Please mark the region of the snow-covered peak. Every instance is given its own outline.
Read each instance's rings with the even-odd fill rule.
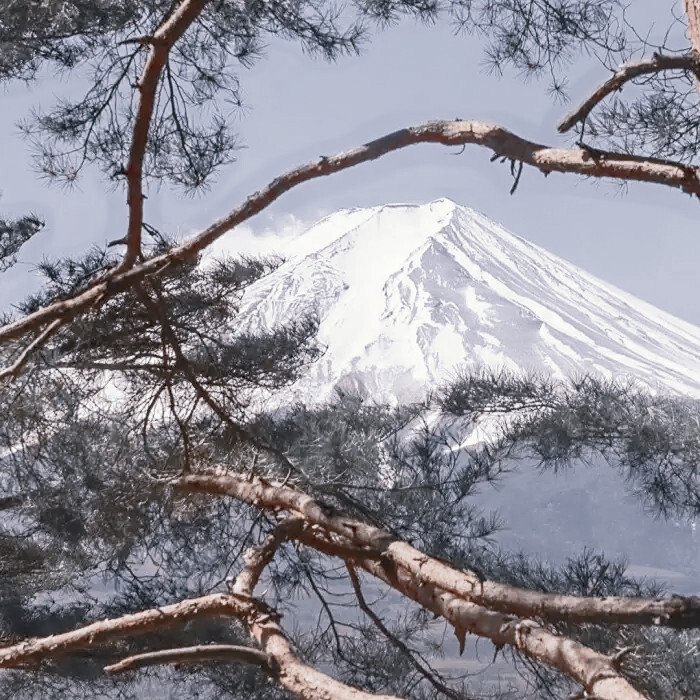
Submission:
[[[561,377],[591,372],[611,376],[630,375],[654,387],[700,397],[700,330],[619,290],[508,231],[477,212],[444,198],[424,205],[393,205],[340,211],[324,218],[296,239],[287,263],[251,287],[245,297],[242,311],[252,327],[270,327],[315,309],[321,318],[319,341],[327,347],[323,356],[291,391],[299,399],[315,402],[328,397],[336,388],[360,391],[379,400],[414,400],[452,375],[457,367],[482,365],[517,370],[533,370]]]

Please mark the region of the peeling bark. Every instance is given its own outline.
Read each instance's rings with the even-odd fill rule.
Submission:
[[[356,520],[328,514],[313,498],[287,486],[267,482],[262,479],[220,475],[186,475],[176,482],[176,487],[189,491],[228,495],[266,510],[287,510],[302,518],[305,526],[299,540],[329,555],[349,559],[353,547],[362,555],[355,563],[399,592],[451,623],[463,651],[466,633],[475,634],[489,639],[499,648],[508,644],[532,659],[557,669],[582,685],[586,692],[600,698],[623,700],[640,700],[644,698],[619,673],[613,659],[568,638],[556,635],[531,617],[545,618],[544,610],[555,619],[567,619],[586,620],[586,611],[593,607],[596,621],[612,622],[603,615],[604,610],[616,610],[617,620],[624,618],[626,605],[632,605],[631,620],[640,618],[640,601],[658,612],[658,605],[669,601],[643,601],[621,598],[584,599],[571,596],[548,596],[478,579],[472,572],[457,570],[420,552],[379,529]],[[666,611],[669,620],[673,615],[688,616],[696,625],[700,601],[692,599],[672,599]]]
[[[263,651],[249,650],[243,661],[257,663],[286,688],[301,698],[312,700],[399,700],[393,696],[376,695],[355,689],[305,664],[294,654],[288,641],[278,624],[279,616],[261,602],[241,593],[228,594],[214,594],[91,624],[73,631],[25,641],[0,649],[0,668],[25,668],[37,665],[46,660],[79,650],[92,649],[117,640],[163,630],[196,619],[219,617],[235,617],[245,623]],[[201,658],[216,651],[203,646],[201,652],[195,652],[190,648],[135,655],[110,666],[105,670],[113,672],[159,663],[176,661],[175,656],[180,653],[185,660],[192,661],[197,653]],[[229,648],[228,657],[233,656]]]
[[[700,628],[700,597],[673,597],[662,599],[615,597],[582,598],[577,596],[540,593],[480,579],[474,572],[457,569],[427,555],[378,528],[353,519],[328,515],[313,498],[290,487],[240,475],[192,474],[181,477],[175,485],[182,490],[227,495],[264,509],[282,508],[300,515],[305,526],[295,537],[318,548],[325,547],[328,554],[336,546],[338,556],[355,559],[359,562],[372,558],[391,563],[407,571],[411,576],[459,597],[507,614],[545,619],[553,622],[564,620],[574,622],[657,625],[679,628]],[[314,527],[341,537],[341,541],[320,538]]]

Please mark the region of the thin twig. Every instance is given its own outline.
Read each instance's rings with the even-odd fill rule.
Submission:
[[[436,676],[435,672],[420,663],[411,649],[385,626],[383,622],[374,612],[366,601],[362,592],[358,575],[351,561],[346,561],[346,565],[359,607],[380,631],[400,652],[418,672],[422,676],[436,689],[454,700],[465,700],[465,696],[446,685]]]

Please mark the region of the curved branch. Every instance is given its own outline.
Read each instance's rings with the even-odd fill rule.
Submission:
[[[185,600],[175,604],[94,623],[70,632],[25,641],[0,649],[0,668],[25,668],[39,663],[45,659],[129,637],[161,630],[190,620],[223,616],[235,617],[245,622],[263,650],[256,655],[248,655],[252,662],[266,660],[264,668],[286,688],[300,697],[311,700],[399,700],[392,696],[370,694],[348,686],[305,664],[292,652],[291,646],[278,624],[279,615],[260,601],[244,595],[213,594],[197,598]],[[190,661],[196,662],[190,648],[137,655],[108,667],[111,672],[126,670],[126,666],[136,668],[153,662],[159,653],[166,658],[170,653],[171,659],[159,663],[172,663],[174,654],[184,652]]]
[[[116,663],[105,667],[106,672],[115,673],[138,669],[153,665],[172,664],[196,664],[211,661],[232,661],[256,665],[267,671],[271,670],[271,658],[265,653],[256,649],[239,645],[219,644],[210,644],[148,652],[129,656]]]
[[[278,617],[274,614],[259,611],[256,615],[249,617],[246,621],[250,632],[262,648],[272,659],[278,668],[277,679],[283,686],[299,697],[310,700],[400,700],[394,696],[365,692],[347,685],[303,663],[293,652],[289,641],[282,631],[278,623]]]
[[[230,595],[213,594],[203,597],[184,600],[175,604],[96,622],[72,631],[41,638],[27,640],[11,646],[0,648],[0,668],[16,668],[39,663],[46,658],[87,648],[125,638],[145,634],[183,624],[183,620],[188,620],[226,616],[241,618],[249,614],[250,608],[248,603]]]
[[[611,93],[621,90],[624,84],[640,76],[671,70],[681,70],[700,73],[700,62],[694,52],[679,56],[668,56],[656,54],[650,59],[624,65],[619,67],[612,76],[596,89],[583,103],[564,118],[557,127],[558,131],[562,133],[569,131],[575,124],[585,120],[594,107]]]
[[[155,98],[162,72],[167,63],[171,48],[197,18],[206,4],[208,0],[184,0],[158,28],[151,37],[141,37],[133,41],[149,47],[148,57],[137,85],[140,95],[140,99],[134,126],[128,163],[124,171],[127,183],[129,218],[125,242],[127,247],[124,257],[117,269],[127,270],[136,263],[141,251],[141,232],[143,221],[143,163],[148,141],[148,135],[154,110]]]
[[[661,625],[676,628],[700,628],[700,597],[675,596],[665,599],[651,599],[620,597],[587,597],[541,593],[481,579],[471,571],[457,569],[426,555],[381,529],[353,519],[327,514],[322,505],[309,496],[291,487],[265,481],[260,478],[234,475],[190,474],[179,478],[174,484],[184,491],[212,493],[231,496],[264,509],[282,508],[300,514],[307,525],[315,525],[342,538],[355,547],[355,556],[362,560],[372,558],[391,558],[394,563],[429,584],[437,586],[458,596],[499,611],[524,617],[536,617],[554,621],[566,621],[578,623],[604,623],[650,625]],[[339,550],[343,556],[353,556],[352,548],[338,542]]]
[[[245,566],[242,571],[236,578],[231,590],[236,594],[252,598],[254,589],[265,567],[269,564],[280,545],[284,542],[297,536],[301,533],[303,522],[301,518],[290,517],[278,524],[261,545],[249,548],[244,555]]]
[[[293,652],[290,644],[278,623],[279,615],[253,598],[253,591],[265,567],[269,564],[280,545],[285,541],[299,535],[304,524],[301,518],[292,517],[280,522],[260,545],[248,549],[244,556],[245,566],[233,583],[231,589],[235,595],[242,599],[248,599],[256,608],[256,614],[248,616],[245,621],[251,634],[276,664],[279,683],[302,698],[328,700],[399,700],[392,696],[371,694],[348,686],[302,663]]]
[[[335,173],[378,158],[391,152],[419,143],[438,143],[448,146],[472,144],[487,148],[498,156],[531,165],[546,174],[552,172],[573,173],[593,177],[607,177],[624,180],[648,182],[670,186],[700,197],[700,178],[695,167],[665,160],[592,151],[586,148],[551,148],[522,138],[499,126],[477,121],[434,121],[397,131],[354,149],[329,157],[323,157],[289,171],[275,179],[265,188],[253,194],[241,205],[194,237],[165,253],[125,270],[123,264],[109,272],[86,290],[69,299],[53,303],[1,328],[0,343],[19,337],[61,316],[70,318],[131,287],[146,277],[158,277],[171,267],[194,258],[224,234],[263,210],[285,193],[304,182]]]

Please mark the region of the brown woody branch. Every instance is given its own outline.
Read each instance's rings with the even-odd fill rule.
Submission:
[[[17,644],[0,649],[0,668],[13,668],[37,664],[44,659],[129,637],[146,634],[180,625],[186,620],[212,618],[225,616],[243,618],[252,613],[250,602],[231,595],[214,594],[206,596],[182,601],[178,603],[117,618],[100,621],[72,631],[41,638],[26,640]]]
[[[346,685],[304,664],[293,652],[290,644],[278,623],[279,617],[272,611],[268,611],[263,608],[262,614],[248,617],[247,624],[251,634],[265,652],[268,653],[278,668],[277,678],[284,687],[302,698],[325,700],[397,700],[394,696],[378,695],[361,691]],[[252,592],[264,567],[268,564],[280,543],[289,537],[295,529],[301,525],[300,521],[289,520],[271,534],[262,545],[250,549],[246,554],[246,566],[233,585],[234,594],[244,598],[252,596]]]
[[[700,56],[700,0],[684,0],[684,8],[688,21],[688,29],[691,45],[691,50],[698,56]],[[696,68],[696,75],[700,81],[700,73]],[[699,88],[699,83],[696,79],[696,88]]]
[[[695,167],[665,160],[609,153],[597,153],[585,148],[552,148],[524,139],[501,127],[479,121],[434,121],[397,131],[354,149],[329,157],[323,157],[287,172],[274,180],[267,187],[252,195],[241,205],[197,235],[166,253],[126,269],[121,264],[84,291],[69,299],[53,303],[0,329],[0,343],[19,337],[60,317],[71,318],[125,290],[147,277],[158,277],[167,269],[183,261],[193,259],[225,233],[262,211],[283,194],[304,182],[332,174],[378,158],[388,153],[419,143],[438,143],[448,146],[472,144],[484,147],[501,157],[533,166],[545,174],[552,172],[573,173],[593,177],[608,177],[623,180],[655,183],[676,188],[700,198],[700,178]]]
[[[187,491],[228,495],[267,510],[282,509],[297,513],[303,518],[307,526],[315,526],[344,539],[337,543],[342,556],[361,560],[373,558],[391,559],[393,563],[429,584],[437,586],[453,594],[499,611],[521,617],[535,617],[553,621],[650,625],[660,625],[677,628],[700,628],[700,598],[675,596],[667,599],[652,599],[618,597],[584,598],[576,596],[540,593],[480,579],[475,573],[455,568],[426,555],[377,527],[349,518],[327,514],[326,510],[311,497],[291,487],[266,481],[261,478],[235,475],[191,474],[177,479],[176,486]],[[306,529],[300,539],[309,541]],[[320,547],[320,539],[316,537],[315,544]],[[329,541],[328,549],[335,545]]]
[[[474,634],[489,639],[498,650],[507,645],[516,649],[526,657],[558,670],[581,685],[587,694],[600,700],[644,700],[643,696],[632,687],[619,673],[611,658],[569,638],[556,635],[535,620],[502,613],[460,597],[415,575],[392,560],[380,561],[366,559],[358,563],[365,570],[436,615],[444,618],[453,626],[462,654],[467,634]]]
[[[271,658],[265,653],[254,648],[237,645],[221,644],[209,644],[148,652],[128,656],[117,663],[105,667],[104,670],[110,673],[115,673],[134,670],[154,665],[175,664],[198,664],[211,661],[233,661],[255,665],[269,672],[277,669],[271,663]]]
[[[618,622],[688,626],[700,626],[700,599],[684,598],[656,601],[621,598],[581,598],[538,593],[481,580],[472,572],[459,570],[428,556],[377,528],[355,520],[329,513],[311,497],[285,485],[231,475],[200,475],[185,475],[175,483],[182,490],[228,495],[267,510],[282,509],[296,513],[304,519],[306,526],[300,540],[330,555],[348,558],[348,551],[355,547],[364,554],[357,564],[395,589],[452,623],[462,647],[467,632],[488,638],[497,646],[511,645],[527,656],[561,671],[581,684],[587,692],[603,698],[642,698],[621,676],[610,658],[569,639],[557,636],[530,618],[584,622]],[[323,531],[335,537],[322,536]]]
[[[283,542],[298,536],[302,531],[303,522],[302,518],[288,518],[277,525],[273,531],[261,545],[249,548],[244,555],[245,567],[236,578],[231,590],[236,594],[252,597],[256,585],[264,569],[270,562],[279,547]]]
[[[63,319],[57,318],[52,322],[41,332],[37,336],[29,345],[24,348],[13,364],[0,371],[0,381],[10,378],[16,377],[21,371],[23,367],[29,359],[33,352],[41,347],[64,323]]]
[[[218,617],[235,617],[245,622],[262,649],[256,654],[250,649],[246,660],[257,664],[273,676],[286,688],[300,697],[311,700],[399,700],[393,696],[369,694],[346,685],[306,665],[297,658],[278,623],[279,616],[262,602],[241,594],[213,594],[154,609],[97,622],[73,631],[25,641],[0,649],[0,668],[23,668],[36,665],[45,659],[138,635],[162,630],[195,619]],[[135,668],[152,663],[174,663],[174,655],[181,654],[185,661],[196,662],[204,659],[209,648],[204,645],[198,659],[192,648],[142,654],[127,658],[106,668],[112,672]],[[239,652],[236,659],[240,661],[243,652]]]
[[[693,52],[678,56],[668,56],[656,54],[650,59],[624,65],[618,68],[609,79],[601,85],[578,107],[564,118],[557,127],[559,132],[563,133],[568,131],[576,124],[585,120],[592,110],[598,104],[611,93],[621,90],[625,83],[642,76],[672,70],[682,70],[696,73],[700,72],[700,62]]]
[[[124,241],[127,247],[124,257],[117,269],[121,271],[129,269],[135,264],[141,252],[141,231],[143,223],[143,165],[157,92],[162,72],[167,63],[171,48],[198,16],[206,4],[207,0],[184,0],[150,37],[138,37],[135,42],[148,47],[148,57],[137,85],[140,95],[139,103],[133,130],[129,159],[124,171],[127,182],[127,198],[129,213],[127,233]]]
[[[302,663],[293,652],[287,639],[278,623],[279,617],[276,612],[267,608],[253,598],[253,591],[265,567],[269,564],[280,545],[285,541],[298,535],[304,522],[299,518],[289,518],[279,523],[276,527],[259,546],[249,548],[245,554],[245,566],[234,582],[232,588],[233,594],[255,602],[258,607],[258,615],[249,615],[246,621],[249,631],[266,653],[270,655],[277,669],[277,678],[282,685],[292,692],[303,698],[326,700],[375,700],[379,698],[386,700],[399,700],[390,696],[367,693],[348,686]]]

